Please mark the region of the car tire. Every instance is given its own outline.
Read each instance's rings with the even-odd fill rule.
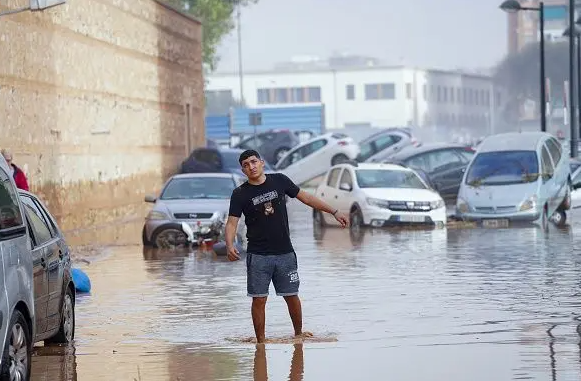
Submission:
[[[14,310],[9,324],[8,333],[2,357],[2,366],[0,376],[1,380],[17,380],[30,381],[31,365],[32,350],[33,346],[31,336],[31,330],[24,316],[19,310]],[[20,378],[11,377],[10,370],[13,365],[20,376]],[[25,353],[21,353],[24,349]]]
[[[67,287],[67,291],[63,299],[63,303],[61,309],[61,320],[58,333],[49,339],[45,340],[45,343],[71,344],[74,339],[76,322],[75,317],[75,302],[73,293],[70,288]]]
[[[318,210],[314,210],[313,213],[313,222],[314,226],[319,227],[324,227],[327,225],[324,219],[322,212]]]
[[[180,241],[180,244],[188,245],[187,240],[187,236],[185,232],[183,232],[181,225],[177,223],[171,223],[162,226],[158,228],[153,232],[152,236],[151,245],[155,248],[166,248],[180,246],[175,244],[169,246],[162,244],[160,244],[163,237],[162,233],[163,234],[167,234],[169,232],[173,232],[177,238],[180,233],[183,236]]]
[[[361,211],[358,207],[357,209],[350,213],[350,228],[353,229],[362,229],[364,226],[364,221],[363,216]]]
[[[331,164],[332,166],[343,163],[349,160],[349,159],[346,155],[342,154],[338,154],[332,157]]]
[[[145,225],[142,230],[142,243],[144,247],[151,246],[152,246],[152,243],[147,239]]]
[[[565,226],[566,224],[567,219],[567,215],[565,211],[563,210],[557,210],[551,217],[551,222],[553,222],[556,226],[561,227]]]

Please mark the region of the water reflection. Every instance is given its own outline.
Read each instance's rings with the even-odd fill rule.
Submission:
[[[287,381],[299,381],[303,380],[304,370],[304,364],[303,343],[295,343]],[[256,345],[253,374],[254,378],[254,381],[267,381],[268,379],[267,361],[265,345]],[[282,380],[283,379],[278,377],[274,379]]]
[[[33,360],[31,366],[31,372],[32,376],[31,381],[77,381],[77,365],[75,352],[75,348],[72,346],[65,347],[61,346],[42,346],[35,348]]]

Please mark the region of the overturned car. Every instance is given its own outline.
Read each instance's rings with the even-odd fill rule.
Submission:
[[[163,187],[158,198],[149,194],[144,201],[155,204],[146,217],[142,232],[142,239],[143,245],[159,248],[174,248],[188,246],[211,246],[217,242],[224,241],[225,228],[228,212],[231,192],[246,179],[235,174],[224,173],[195,173],[174,175],[170,178]],[[236,245],[244,250],[246,246],[246,227],[244,221],[240,218],[236,239]]]

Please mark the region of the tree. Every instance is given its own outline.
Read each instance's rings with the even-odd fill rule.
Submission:
[[[518,114],[519,106],[528,101],[532,101],[536,104],[540,104],[540,59],[539,44],[529,44],[520,51],[507,56],[497,65],[494,75],[495,83],[502,87],[506,92],[507,97],[504,102],[507,112],[506,118],[512,119]],[[564,95],[564,81],[569,79],[568,64],[569,60],[568,41],[552,42],[547,41],[545,45],[545,73],[550,82],[550,98],[552,105],[556,102],[561,103]]]
[[[164,0],[168,3],[193,15],[202,21],[203,29],[203,57],[204,63],[209,71],[214,71],[219,61],[217,49],[223,38],[234,29],[235,25],[234,18],[236,7],[241,6],[246,6],[252,3],[256,3],[259,0]]]

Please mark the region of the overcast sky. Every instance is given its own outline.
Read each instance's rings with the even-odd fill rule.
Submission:
[[[507,49],[506,14],[499,9],[500,0],[402,0],[398,1],[374,0],[259,0],[258,4],[243,9],[242,26],[243,62],[246,70],[270,68],[274,63],[289,60],[292,56],[313,55],[324,58],[335,52],[346,52],[380,58],[387,64],[405,64],[446,69],[450,68],[485,68],[495,64],[503,57]],[[221,56],[218,71],[236,71],[238,62],[237,35],[235,31],[224,40],[219,52]]]

